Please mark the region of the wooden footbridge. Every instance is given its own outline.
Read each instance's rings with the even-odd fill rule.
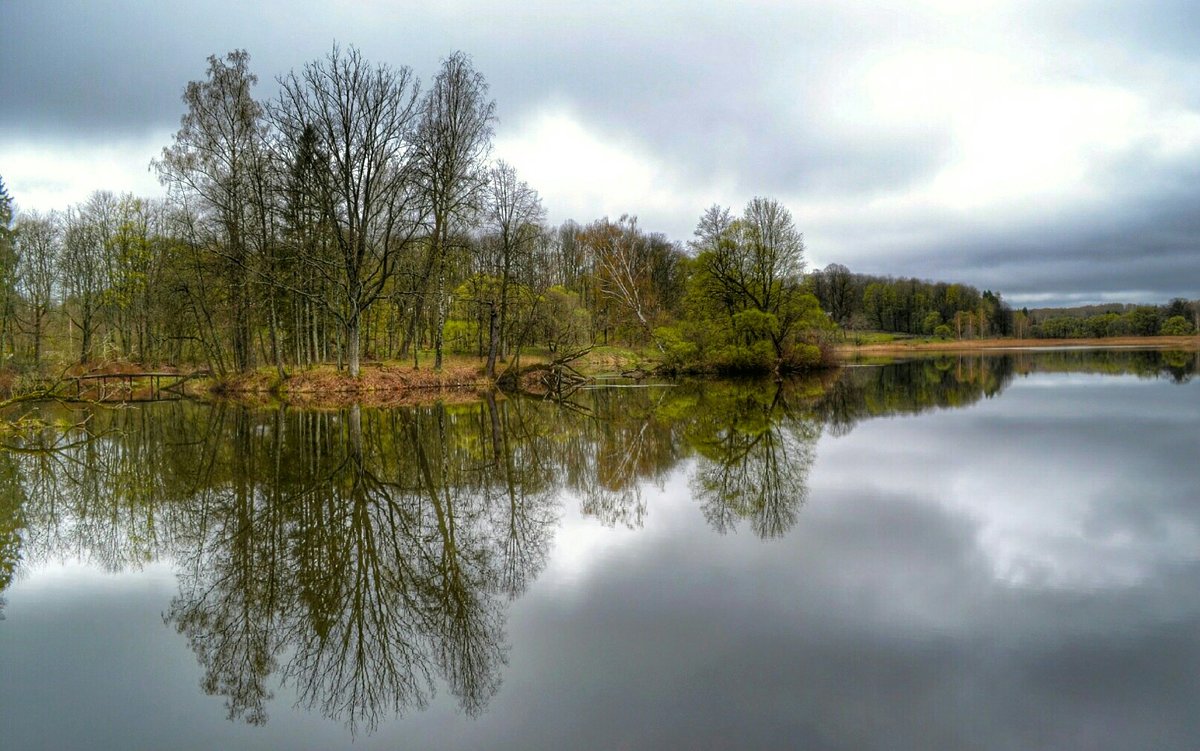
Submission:
[[[90,373],[73,376],[68,376],[65,380],[74,382],[74,393],[70,394],[68,388],[68,397],[80,401],[117,402],[148,402],[184,398],[183,384],[190,380],[210,375],[209,371],[197,371],[186,373],[152,372]]]

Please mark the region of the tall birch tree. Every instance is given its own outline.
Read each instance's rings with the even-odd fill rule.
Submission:
[[[445,323],[449,305],[447,290],[448,255],[452,230],[455,223],[471,216],[479,210],[488,181],[486,160],[490,152],[495,120],[495,102],[488,98],[488,86],[482,74],[475,70],[470,57],[460,51],[445,59],[422,103],[418,136],[416,165],[419,183],[432,223],[430,246],[435,272],[436,317],[435,340],[435,370],[442,367]]]

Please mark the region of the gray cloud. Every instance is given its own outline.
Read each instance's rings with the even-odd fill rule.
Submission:
[[[1098,300],[1113,294],[1123,301],[1159,303],[1176,296],[1195,298],[1200,292],[1200,220],[1190,186],[1200,179],[1200,165],[1163,166],[1157,173],[1139,175],[1122,188],[1113,187],[1104,201],[1067,213],[1056,212],[1000,229],[977,227],[946,218],[940,232],[900,248],[881,243],[872,249],[873,236],[861,245],[865,252],[859,257],[841,261],[854,268],[869,272],[966,281],[1016,297],[1046,295],[1050,305]],[[903,228],[895,234],[906,236]]]
[[[883,216],[870,206],[879,197],[901,196],[927,182],[954,158],[958,135],[946,117],[871,117],[873,102],[854,74],[903,47],[962,48],[1028,66],[1037,75],[1132,91],[1163,111],[1200,109],[1200,60],[1188,34],[1197,13],[1192,4],[1113,2],[1104,6],[1000,7],[949,20],[931,7],[798,5],[787,8],[662,3],[651,13],[638,6],[503,6],[456,4],[446,9],[414,4],[364,3],[348,7],[274,2],[247,7],[230,2],[189,5],[78,2],[6,4],[0,30],[0,132],[6,140],[80,144],[169,132],[182,114],[181,94],[187,81],[203,77],[206,57],[240,47],[250,51],[263,98],[272,95],[275,77],[325,53],[334,41],[357,44],[370,59],[412,67],[426,79],[443,56],[458,48],[470,52],[492,85],[505,133],[547,108],[566,107],[588,127],[639,145],[687,185],[727,184],[734,194],[711,200],[733,204],[753,194],[774,194],[802,203],[840,201],[842,219],[799,218],[815,261],[844,263],[857,270],[956,279],[1018,295],[1085,296],[1138,291],[1150,298],[1200,295],[1200,231],[1187,195],[1200,168],[1196,150],[1158,151],[1156,144],[1097,159],[1096,196],[1084,207],[1048,204],[1034,212],[998,209],[970,218],[926,210],[907,217]],[[679,239],[685,239],[703,205],[682,217],[653,217]],[[897,71],[896,86],[912,85]]]

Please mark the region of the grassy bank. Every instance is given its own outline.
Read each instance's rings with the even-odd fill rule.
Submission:
[[[320,365],[309,368],[291,368],[282,380],[273,367],[261,367],[250,373],[200,379],[189,384],[188,393],[194,396],[262,403],[280,402],[315,407],[358,403],[376,406],[394,406],[442,401],[462,402],[474,400],[495,388],[496,383],[485,375],[485,359],[472,356],[455,355],[446,357],[441,371],[433,370],[431,355],[422,357],[420,366],[415,368],[410,361],[389,360],[363,363],[359,377],[355,378],[331,365]],[[651,372],[658,365],[651,352],[627,348],[608,346],[594,348],[571,365],[584,376],[600,377]],[[549,362],[553,358],[549,352],[523,352],[519,364],[521,370]],[[502,376],[509,367],[519,367],[511,361],[497,363],[497,375]]]
[[[347,371],[325,364],[304,368],[289,368],[282,379],[273,367],[261,367],[249,373],[201,379],[189,385],[190,395],[259,403],[282,402],[306,406],[338,406],[355,403],[377,406],[395,406],[435,401],[470,401],[493,388],[493,382],[484,375],[484,363],[476,358],[446,357],[441,370],[434,370],[431,359],[415,368],[411,361],[378,361],[364,363],[357,378],[351,377]]]
[[[847,363],[880,356],[897,356],[926,352],[963,352],[998,351],[1018,349],[1053,349],[1069,347],[1111,348],[1137,348],[1192,351],[1200,350],[1200,336],[1184,336],[1120,337],[1079,339],[1026,339],[1004,338],[964,340],[944,340],[921,338],[893,339],[888,340],[878,336],[864,337],[861,343],[845,343],[834,346],[834,354],[840,362]]]
[[[410,361],[389,360],[364,363],[359,377],[353,378],[345,371],[328,364],[290,369],[282,379],[273,367],[261,367],[250,373],[198,378],[187,382],[183,390],[191,397],[266,405],[284,403],[316,408],[335,408],[355,403],[373,406],[397,406],[435,402],[466,403],[496,389],[496,383],[485,375],[485,360],[474,356],[448,355],[440,372],[432,368],[432,356],[423,356],[419,368]],[[924,354],[1067,348],[1139,348],[1190,351],[1200,351],[1200,337],[1131,337],[1092,339],[1010,339],[944,340],[857,333],[854,341],[833,346],[835,361],[842,364],[882,362]],[[577,373],[590,377],[642,376],[654,373],[660,364],[660,354],[653,348],[598,346],[570,364]],[[103,373],[186,372],[190,369],[160,365],[113,362],[86,368],[74,366],[61,372],[59,383],[65,393],[75,394],[72,376]],[[0,395],[11,394],[46,383],[46,378],[0,370]],[[522,372],[552,360],[551,352],[523,352],[519,365]],[[152,398],[149,380],[131,380],[129,398]],[[498,363],[498,376],[517,363]],[[526,379],[513,381],[519,390]],[[83,397],[98,398],[90,392]]]

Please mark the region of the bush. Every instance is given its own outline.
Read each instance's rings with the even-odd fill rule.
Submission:
[[[1160,335],[1171,336],[1184,336],[1191,335],[1196,332],[1193,323],[1182,316],[1172,316],[1163,323],[1160,330]]]
[[[774,348],[770,341],[761,340],[749,345],[727,345],[714,351],[711,357],[711,363],[716,372],[732,374],[767,373],[772,371],[776,362],[776,356]]]
[[[938,332],[939,328],[945,328],[947,332],[950,331],[949,327],[943,325],[943,321],[939,312],[935,311],[931,311],[925,317],[922,324],[923,334],[938,336]]]
[[[826,359],[821,347],[817,344],[809,343],[797,343],[781,360],[780,365],[783,370],[805,370],[822,365]]]
[[[475,352],[478,347],[479,326],[472,321],[451,319],[446,322],[444,330],[444,345],[446,350],[453,353],[466,354]]]
[[[686,338],[678,325],[656,328],[653,333],[656,339],[663,347],[662,365],[667,371],[680,372],[696,369],[700,363],[700,347],[694,342]]]
[[[733,316],[732,322],[735,335],[744,343],[751,344],[776,336],[779,329],[779,322],[775,315],[754,309],[748,309]]]

